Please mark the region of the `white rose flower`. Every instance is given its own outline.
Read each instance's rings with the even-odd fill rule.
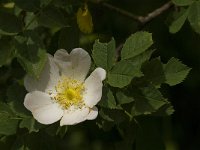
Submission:
[[[98,114],[98,110],[95,105],[100,101],[102,94],[102,82],[106,77],[106,71],[101,68],[96,68],[86,80],[86,76],[89,70],[91,63],[91,59],[88,53],[84,50],[80,48],[77,48],[72,50],[69,55],[66,51],[62,49],[57,51],[54,56],[48,55],[48,60],[38,80],[36,80],[31,77],[27,75],[24,80],[25,87],[29,93],[25,97],[24,104],[26,108],[32,112],[34,118],[39,122],[43,124],[51,124],[59,120],[61,126],[66,125],[71,125],[79,123],[86,120],[92,120],[96,118]]]

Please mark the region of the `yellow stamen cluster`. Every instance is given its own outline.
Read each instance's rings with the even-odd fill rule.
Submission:
[[[70,107],[70,106],[79,107],[79,108],[83,106],[84,104],[83,99],[83,95],[82,97],[84,90],[84,84],[76,80],[66,77],[62,77],[62,79],[60,80],[55,88],[57,93],[55,97],[53,98],[62,106],[66,109]]]

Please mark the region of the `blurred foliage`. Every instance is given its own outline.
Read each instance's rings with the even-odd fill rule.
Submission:
[[[199,43],[200,23],[200,0],[172,0],[168,9],[145,23],[139,21],[123,13],[123,11],[133,15],[145,16],[169,1],[165,0],[115,0],[0,0],[0,7],[0,150],[56,150],[60,149],[81,150],[120,150],[124,149],[129,150],[194,150],[199,149],[200,131],[200,104],[198,100],[200,85],[200,47]],[[23,83],[24,74],[28,73],[35,78],[38,78],[46,62],[46,53],[54,54],[57,49],[65,49],[69,52],[76,47],[83,47],[90,53],[93,59],[93,66],[104,68],[107,72],[107,78],[104,84],[102,100],[98,103],[99,113],[98,118],[93,121],[86,121],[77,125],[60,127],[58,123],[50,125],[41,125],[33,118],[31,113],[25,109],[23,103],[26,92]],[[190,71],[188,78],[186,77]]]

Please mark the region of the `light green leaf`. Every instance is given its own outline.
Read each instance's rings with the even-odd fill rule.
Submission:
[[[149,81],[152,84],[156,86],[160,86],[162,82],[163,84],[165,81],[165,76],[163,66],[160,60],[161,59],[155,58],[157,59],[154,59],[146,63],[142,66],[142,71],[144,74],[145,80],[146,78],[148,82]]]
[[[167,103],[166,99],[163,97],[159,90],[154,87],[155,86],[150,85],[148,86],[143,88],[137,89],[133,89],[133,96],[135,100],[135,103],[132,109],[131,113],[133,116],[144,115],[150,114],[157,111],[157,110],[165,104]]]
[[[26,11],[33,12],[40,10],[40,0],[27,0],[29,1],[25,0],[14,0],[15,4],[20,8]]]
[[[0,11],[0,30],[4,31],[6,35],[6,31],[8,33],[17,33],[21,31],[22,31],[22,23],[15,15],[8,13],[7,13]],[[2,31],[1,33],[3,33]]]
[[[96,40],[93,46],[93,48],[92,55],[95,63],[98,67],[102,67],[103,68],[107,71],[109,71],[112,67],[115,61],[115,56],[116,52],[115,47],[115,41],[112,37],[112,40],[108,43],[102,43],[98,41],[100,40]]]
[[[131,61],[127,61],[126,60],[118,62],[108,74],[108,82],[111,86],[116,87],[117,87],[121,88],[128,85],[134,77],[139,77],[143,75],[141,71],[140,72],[140,67],[136,66]]]
[[[198,33],[200,33],[200,1],[197,1],[195,2],[191,5],[189,9],[188,20],[189,20],[190,24],[194,30]]]
[[[145,32],[138,32],[134,34],[129,37],[126,41],[122,49],[121,54],[122,59],[126,59],[134,57],[142,53],[146,50],[153,44],[152,35],[151,33]]]
[[[175,33],[179,31],[185,22],[188,16],[189,9],[181,11],[180,11],[178,16],[172,23],[169,28],[169,30],[171,33]]]
[[[164,70],[166,78],[166,83],[172,86],[180,83],[185,79],[191,69],[192,68],[190,68],[183,64],[177,59],[175,58],[171,58],[168,62],[164,67]]]
[[[185,6],[189,5],[195,1],[193,0],[172,0],[173,3],[178,6]]]
[[[121,92],[117,92],[116,94],[117,100],[120,105],[130,103],[134,101],[134,98],[133,97],[129,97],[125,95],[125,94]]]

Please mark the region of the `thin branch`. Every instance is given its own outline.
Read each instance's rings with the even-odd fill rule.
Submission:
[[[168,2],[160,7],[160,8],[155,9],[155,10],[148,14],[144,17],[141,18],[141,23],[144,24],[150,21],[158,16],[167,10],[172,6],[173,6],[173,3],[170,1]]]
[[[170,1],[166,3],[160,7],[149,13],[145,16],[139,16],[131,13],[127,11],[120,8],[114,6],[105,2],[100,3],[103,5],[103,6],[115,11],[121,14],[131,18],[137,21],[142,24],[144,24],[150,21],[166,11],[167,10],[172,6],[173,6],[173,3]],[[101,2],[100,0],[99,2]]]

